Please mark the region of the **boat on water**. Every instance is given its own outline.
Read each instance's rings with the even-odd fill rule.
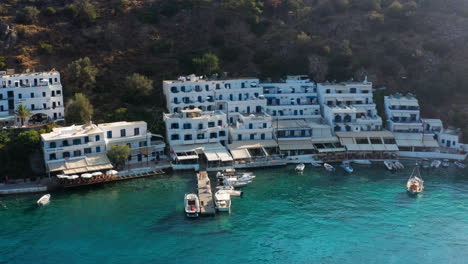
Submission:
[[[403,164],[402,163],[398,161],[394,161],[393,164],[394,168],[399,169],[400,169],[400,170],[405,168]]]
[[[323,165],[326,170],[330,172],[336,171],[335,170],[335,168],[331,165],[327,163],[323,163],[325,164]]]
[[[423,159],[422,163],[421,165],[423,169],[427,169],[430,168],[430,164],[429,159]]]
[[[392,161],[386,160],[383,162],[386,168],[391,171],[397,168],[394,167],[394,166]]]
[[[448,159],[444,159],[442,162],[442,167],[447,168],[450,166],[450,163]]]
[[[218,190],[215,194],[215,204],[218,211],[226,211],[230,212],[231,204],[231,196],[229,192],[225,190]]]
[[[423,181],[419,171],[419,165],[415,165],[417,166],[413,169],[413,171],[408,180],[406,185],[408,193],[414,195],[423,192],[424,188],[424,181]]]
[[[185,194],[184,198],[185,212],[187,217],[198,217],[200,212],[200,208],[199,199],[197,195],[192,193],[188,193],[190,194]]]
[[[236,172],[235,169],[225,169],[227,170],[217,172],[216,177],[221,180],[224,178],[229,177],[229,178],[233,177],[242,180],[253,180],[256,176],[252,173],[254,172]]]
[[[243,195],[243,191],[237,190],[232,186],[217,186],[216,188],[219,190],[224,190],[230,194],[231,196],[235,196],[239,197]]]
[[[50,194],[47,194],[43,195],[38,201],[37,199],[37,203],[40,207],[41,206],[47,205],[50,201],[51,194],[50,196]]]
[[[439,168],[442,162],[439,160],[436,160],[432,161],[430,166],[432,167],[430,168]]]
[[[300,164],[295,167],[295,171],[298,172],[303,172],[305,168],[305,164],[302,163]]]
[[[246,186],[247,185],[253,182],[251,181],[253,180],[240,179],[233,177],[224,177],[222,181],[223,185],[228,186],[232,186],[237,188]]]
[[[323,165],[322,163],[324,162],[318,161],[313,161],[312,163],[311,161],[311,166],[317,168],[322,167]]]
[[[353,163],[363,165],[370,165],[373,163],[369,160],[352,160]]]
[[[466,165],[459,161],[454,161],[454,163],[457,167],[462,169],[466,168]]]
[[[352,173],[354,170],[351,165],[349,161],[343,161],[341,165],[340,166],[344,171],[348,173]]]

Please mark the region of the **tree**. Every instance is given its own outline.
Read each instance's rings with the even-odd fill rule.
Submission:
[[[43,43],[42,45],[41,43],[38,49],[38,53],[41,55],[51,55],[53,52],[53,46],[49,44]]]
[[[0,130],[0,150],[2,150],[7,144],[8,146],[8,144],[11,140],[11,139],[8,132],[5,130]]]
[[[125,84],[125,88],[128,94],[128,97],[131,101],[136,102],[141,102],[143,98],[148,96],[152,94],[153,88],[153,81],[146,77],[137,73],[135,73],[131,75],[126,77]]]
[[[109,151],[108,150],[107,155],[110,161],[117,167],[121,167],[124,165],[130,154],[130,147],[126,145],[113,145]]]
[[[78,93],[74,95],[73,99],[70,99],[66,108],[66,118],[68,123],[73,123],[82,124],[90,122],[94,112],[93,107],[88,99],[83,93]]]
[[[5,57],[1,56],[0,57],[0,70],[5,70],[7,66],[6,64],[6,60]]]
[[[31,113],[24,105],[20,104],[15,111],[16,116],[21,119],[21,126],[24,126],[25,120],[27,118],[31,115]]]
[[[16,20],[18,23],[29,24],[34,24],[38,22],[38,16],[40,12],[36,7],[31,6],[27,6],[22,9],[18,11],[17,12],[16,16]]]
[[[68,84],[72,91],[76,92],[80,91],[85,92],[89,92],[95,86],[96,80],[96,75],[98,74],[98,70],[92,63],[89,57],[85,57],[74,61],[68,65],[67,72],[68,72],[67,79],[69,80],[69,84]]]
[[[219,59],[215,54],[211,53],[205,53],[202,57],[194,58],[192,61],[195,67],[197,74],[206,74],[208,75],[216,72],[220,70],[219,65]]]
[[[15,139],[16,148],[17,150],[21,150],[25,152],[30,153],[39,148],[40,139],[40,135],[38,131],[34,130],[29,130],[19,133],[18,135]]]
[[[94,22],[97,18],[98,17],[96,9],[94,5],[88,0],[75,0],[74,3],[68,5],[65,9],[67,15],[73,18],[74,22],[80,26],[83,26],[88,25]]]

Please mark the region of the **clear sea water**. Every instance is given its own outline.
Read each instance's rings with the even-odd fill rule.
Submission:
[[[381,164],[370,167],[355,165],[355,173],[348,175],[340,171],[333,175],[320,169],[306,168],[305,174],[295,174],[293,166],[281,168],[255,170],[257,177],[253,183],[244,189],[244,197],[233,197],[232,213],[187,220],[183,212],[183,193],[196,191],[194,173],[177,173],[160,178],[148,178],[71,191],[54,193],[48,206],[38,208],[34,203],[41,195],[31,195],[0,198],[0,263],[207,263],[381,263],[468,263],[468,172],[454,168],[422,171],[426,189],[423,195],[411,198],[405,191],[405,183],[411,169],[398,173],[387,172]]]

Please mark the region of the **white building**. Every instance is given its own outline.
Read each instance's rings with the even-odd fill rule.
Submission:
[[[164,157],[164,152],[165,144],[161,136],[154,135],[147,131],[147,126],[146,122],[139,122],[124,122],[108,123],[97,125],[93,124],[85,125],[54,128],[51,133],[41,134],[42,147],[46,166],[46,171],[50,173],[56,173],[61,172],[67,174],[73,174],[91,171],[98,171],[110,168],[112,167],[105,153],[111,149],[113,145],[120,144],[129,145],[131,152],[128,158],[127,164],[134,164],[158,160]]]
[[[178,113],[185,109],[193,108],[197,108],[203,111],[209,111],[220,110],[226,113],[259,113],[263,112],[266,106],[266,101],[263,96],[263,89],[258,84],[258,79],[253,78],[237,79],[215,80],[207,80],[194,75],[185,77],[181,77],[177,80],[169,80],[163,81],[163,90],[166,97],[167,107],[169,113]],[[230,123],[235,122],[234,118],[227,117]]]
[[[393,95],[387,96],[384,97],[384,103],[385,111],[387,118],[387,123],[389,131],[407,133],[409,132],[414,133],[422,133],[425,129],[422,121],[420,115],[420,109],[419,104],[417,99],[414,95],[410,94],[404,96],[398,93]]]
[[[236,141],[255,140],[272,140],[273,136],[272,118],[269,114],[262,113],[250,114],[236,114],[238,115],[231,114],[238,120],[229,127],[229,132],[230,142]]]
[[[311,82],[307,76],[287,76],[285,82],[277,83],[262,83],[258,84],[263,88],[264,95],[267,101],[266,113],[270,115],[275,119],[321,119],[320,107],[317,95],[317,87],[315,83]]]
[[[334,84],[326,83],[322,84],[318,84],[318,95],[319,101],[322,107],[323,119],[332,127],[334,132],[345,131],[349,132],[370,131],[377,131],[382,129],[382,119],[378,116],[375,104],[373,100],[372,87],[372,83],[366,80],[363,82],[353,82]]]
[[[444,148],[448,148],[456,151],[460,151],[463,150],[463,143],[461,143],[461,141],[462,133],[460,129],[451,128],[447,128],[437,135],[438,142],[440,146]]]
[[[14,72],[0,72],[0,123],[6,126],[17,125],[21,125],[21,121],[15,115],[15,111],[19,105],[23,105],[31,111],[31,116],[24,121],[33,123],[44,123],[53,120],[62,120],[64,117],[64,110],[62,88],[59,72],[53,70],[48,72],[41,72],[14,74]]]

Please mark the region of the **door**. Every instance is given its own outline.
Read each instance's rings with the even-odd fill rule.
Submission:
[[[451,141],[449,140],[446,141],[446,146],[449,147],[451,146]]]

